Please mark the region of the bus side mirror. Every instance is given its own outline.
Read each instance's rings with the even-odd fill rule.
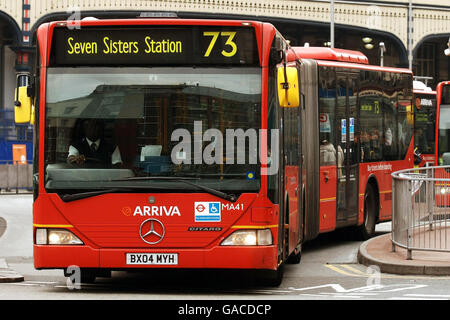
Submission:
[[[278,68],[277,80],[278,88],[278,93],[279,103],[281,107],[299,107],[300,103],[300,98],[298,80],[298,75],[297,68],[293,67],[284,67],[286,66]]]
[[[32,119],[32,103],[31,90],[29,85],[30,75],[18,74],[17,79],[15,93],[15,101],[14,105],[15,105],[14,109],[15,113],[15,123],[30,123]]]

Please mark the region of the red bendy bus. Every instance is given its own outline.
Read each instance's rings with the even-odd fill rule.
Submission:
[[[348,226],[356,226],[362,239],[366,239],[374,234],[375,224],[392,218],[392,182],[391,173],[401,169],[413,167],[413,112],[412,108],[413,90],[413,76],[410,70],[368,65],[368,58],[359,52],[339,49],[302,47],[293,47],[296,58],[301,59],[300,76],[300,87],[305,98],[305,105],[302,109],[302,136],[304,148],[306,175],[305,211],[306,215],[304,231],[306,240],[314,238],[317,234]]]
[[[92,281],[115,270],[159,268],[241,269],[262,270],[270,284],[278,285],[282,279],[284,262],[300,263],[302,243],[324,232],[351,225],[358,227],[365,238],[373,234],[375,222],[391,219],[391,172],[412,166],[412,75],[408,70],[370,66],[363,55],[336,50],[322,57],[302,57],[301,49],[291,48],[271,24],[254,21],[159,19],[90,20],[72,23],[54,22],[41,25],[37,31],[37,58],[36,71],[28,87],[19,87],[16,92],[16,122],[35,122],[33,231],[34,239],[34,264],[37,269],[63,269],[68,277],[72,266],[80,267],[82,281]],[[326,140],[335,146],[335,155],[325,155],[327,149],[318,145]],[[374,135],[358,138],[365,131]]]
[[[415,87],[414,92],[414,133],[415,151],[420,155],[421,163],[414,163],[420,167],[424,166],[428,163],[433,166],[435,162],[435,142],[437,109],[436,104],[436,91],[419,90],[421,89]]]

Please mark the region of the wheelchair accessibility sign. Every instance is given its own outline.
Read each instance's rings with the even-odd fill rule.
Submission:
[[[195,202],[194,205],[195,218],[195,222],[220,222],[221,220],[221,203],[219,202]]]

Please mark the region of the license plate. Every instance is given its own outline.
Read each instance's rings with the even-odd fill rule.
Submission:
[[[178,265],[178,253],[169,253],[171,254],[165,253],[126,253],[126,264],[129,265]]]

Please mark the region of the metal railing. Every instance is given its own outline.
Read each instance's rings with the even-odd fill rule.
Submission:
[[[391,234],[392,250],[397,246],[407,249],[407,259],[412,260],[412,250],[423,251],[429,251],[450,252],[450,166],[429,167],[429,166],[420,168],[402,170],[393,173],[392,188],[392,230]]]

